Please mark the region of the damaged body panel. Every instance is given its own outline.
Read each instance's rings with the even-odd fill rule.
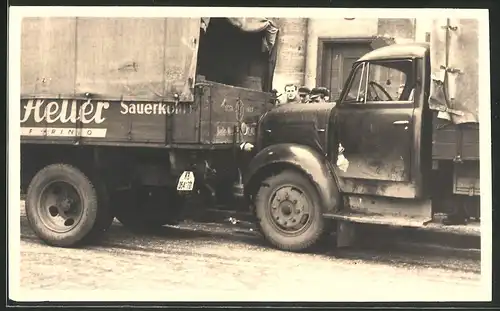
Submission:
[[[423,118],[426,111],[424,97],[425,85],[416,82],[426,70],[425,58],[429,48],[424,44],[405,44],[384,47],[369,53],[361,58],[354,66],[347,84],[333,118],[337,137],[343,149],[342,155],[350,164],[344,169],[336,169],[342,191],[347,193],[384,196],[400,198],[414,198],[422,196],[422,171],[421,160],[422,156],[420,152],[423,139],[421,135],[423,126]]]
[[[397,107],[390,106],[385,109],[378,104],[374,107],[355,110],[356,108],[339,109],[336,116],[340,140],[345,149],[344,155],[351,163],[345,172],[340,172],[341,178],[351,178],[403,182],[410,181],[410,173],[412,144],[411,143],[412,133],[407,125],[403,124],[398,127],[396,122],[411,122],[413,115],[413,105],[409,104],[408,107],[403,106]]]

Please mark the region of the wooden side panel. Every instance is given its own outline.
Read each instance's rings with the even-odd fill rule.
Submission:
[[[453,172],[454,186],[454,193],[458,194],[476,196],[480,196],[480,166],[479,161],[466,161],[462,163],[455,164]]]
[[[433,116],[433,125],[434,127],[432,140],[433,144],[432,151],[433,159],[453,159],[459,155],[464,160],[480,160],[479,145],[479,124],[453,124],[446,120],[437,119],[437,112],[435,112]]]
[[[165,63],[164,82],[164,95],[167,100],[174,100],[174,94],[178,94],[180,101],[194,101],[193,91],[196,69],[200,30],[200,18],[167,18],[165,22],[165,39],[164,59]]]
[[[129,108],[130,104],[118,101],[109,101],[107,106],[108,108],[102,113],[106,118],[101,127],[106,128],[106,134],[105,141],[108,142],[118,143],[135,142],[132,132],[135,128],[131,125],[135,115],[128,114],[124,114],[124,106]],[[82,142],[90,143],[93,141],[99,141],[103,138],[93,136],[81,137]],[[153,131],[153,135],[161,129],[161,123],[157,124],[160,129]]]
[[[199,143],[200,117],[200,113],[199,102],[201,98],[197,97],[194,102],[182,102],[173,107],[174,114],[169,116],[167,120],[167,141],[171,141],[178,144],[193,143]]]
[[[253,90],[242,88],[211,82],[210,83],[210,91],[205,93],[204,97],[201,104],[202,109],[201,114],[201,142],[208,144],[228,144],[233,143],[235,130],[236,128],[236,142],[253,142],[255,138],[255,129],[259,116],[267,109],[270,98],[269,94]]]
[[[194,129],[184,122],[185,118],[191,118],[199,121],[199,115],[193,114],[189,116],[192,103],[181,103],[177,105],[169,103],[126,101],[118,101],[74,99],[21,99],[21,135],[23,139],[36,140],[62,141],[70,143],[80,142],[85,144],[100,143],[106,143],[130,145],[137,144],[149,144],[164,145],[166,140],[166,124],[171,124],[180,133],[194,133]],[[195,140],[179,139],[175,142],[196,142]]]
[[[66,141],[75,142],[78,137],[77,132],[77,126],[76,121],[71,123],[71,119],[76,119],[79,107],[77,101],[65,99],[47,98],[35,99],[21,98],[20,108],[21,124],[21,137],[33,140]]]
[[[128,102],[122,101],[111,101],[106,112],[108,120],[105,124],[107,129],[106,141],[113,142],[125,142],[147,144],[151,143],[158,144],[163,144],[167,143],[168,127],[171,126],[175,129],[180,128],[185,129],[182,124],[174,123],[179,116],[182,121],[182,116],[189,117],[191,104],[192,103],[175,105],[174,103],[150,102],[142,102],[132,101]],[[93,137],[83,139],[88,142],[93,141]]]
[[[123,96],[135,99],[151,100],[160,99],[163,94],[164,36],[165,19],[159,18],[91,18],[77,18],[77,80],[76,89],[77,93],[89,92],[108,99],[119,99]]]
[[[21,42],[21,96],[49,95],[56,96],[60,95],[71,96],[74,94],[75,75],[75,28],[76,22],[75,18],[37,18],[31,17],[22,19]]]

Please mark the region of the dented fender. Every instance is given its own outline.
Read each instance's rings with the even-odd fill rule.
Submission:
[[[314,149],[308,146],[296,144],[277,144],[266,147],[259,152],[250,162],[243,179],[246,192],[258,183],[262,182],[262,176],[281,164],[291,166],[305,174],[309,179],[317,190],[321,200],[324,213],[331,213],[340,210],[342,200],[333,168],[326,157]]]

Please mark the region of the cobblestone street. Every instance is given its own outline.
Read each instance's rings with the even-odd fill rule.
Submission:
[[[277,251],[264,244],[263,239],[253,231],[241,227],[221,224],[183,224],[177,227],[165,227],[164,232],[147,235],[132,234],[119,224],[115,222],[101,245],[79,249],[63,249],[46,246],[40,242],[31,230],[22,211],[21,220],[21,291],[43,290],[45,299],[65,299],[55,291],[96,291],[85,295],[89,300],[95,294],[116,290],[131,291],[129,296],[105,297],[114,300],[129,300],[146,299],[157,292],[162,292],[161,300],[270,300],[301,301],[306,300],[325,301],[348,300],[466,300],[476,298],[480,292],[480,262],[475,258],[451,258],[441,254],[421,254],[395,249],[331,249],[315,254],[299,254]]]

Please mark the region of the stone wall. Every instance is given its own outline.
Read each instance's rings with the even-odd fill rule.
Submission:
[[[410,19],[378,18],[378,30],[377,34],[381,36],[390,37],[395,39],[395,43],[402,43],[413,42],[415,41],[416,23],[416,19]]]
[[[377,36],[384,36],[393,37],[396,43],[401,43],[417,41],[425,42],[425,34],[430,31],[430,22],[424,19],[420,20],[404,18],[395,19],[377,18],[370,19],[362,18],[346,19],[342,17],[326,19],[309,19],[287,18],[276,19],[280,27],[281,35],[278,44],[278,57],[273,86],[282,94],[284,86],[288,83],[303,84],[313,88],[316,84],[318,49],[318,38],[355,38]]]
[[[306,53],[306,43],[308,19],[294,18],[281,18],[279,19],[275,19],[280,28],[280,32],[278,42],[278,55],[273,82],[273,87],[278,90],[279,93],[284,93],[284,86],[289,83],[292,83],[300,86],[304,84],[304,78]],[[279,99],[285,100],[285,96],[283,96]]]
[[[307,50],[306,65],[305,84],[309,87],[314,87],[316,84],[317,61],[318,55],[318,40],[320,37],[333,38],[351,38],[375,36],[377,33],[377,19],[356,18],[353,20],[347,20],[341,17],[340,18],[322,19],[310,19],[309,24],[308,31]]]

